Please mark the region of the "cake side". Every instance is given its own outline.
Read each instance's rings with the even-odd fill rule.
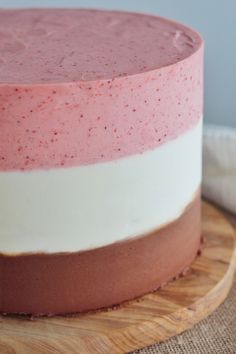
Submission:
[[[198,34],[182,25],[158,17],[126,13],[82,10],[0,10],[0,52],[4,52],[0,64],[0,232],[0,311],[13,313],[56,314],[90,310],[113,305],[154,290],[179,274],[191,264],[200,246],[200,201],[203,62],[203,44]],[[99,30],[106,23],[104,33]],[[90,29],[85,23],[91,23]]]

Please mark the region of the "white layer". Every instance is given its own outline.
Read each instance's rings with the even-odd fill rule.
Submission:
[[[201,181],[201,134],[202,126],[200,121],[195,127],[186,133],[156,149],[145,153],[106,163],[62,169],[57,169],[46,171],[18,172],[0,172],[0,252],[9,253],[40,251],[53,252],[76,251],[104,245],[133,236],[146,233],[176,219],[192,199]]]

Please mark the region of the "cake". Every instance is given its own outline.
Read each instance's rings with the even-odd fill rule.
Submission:
[[[79,9],[18,9],[14,10],[0,10],[0,248],[0,312],[45,315],[74,313],[110,307],[154,291],[185,272],[197,255],[201,240],[200,191],[201,179],[201,144],[203,85],[203,41],[194,30],[172,21],[155,16],[122,12]]]

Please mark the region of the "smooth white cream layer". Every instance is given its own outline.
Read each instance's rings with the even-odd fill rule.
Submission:
[[[131,237],[144,234],[171,222],[180,216],[184,209],[191,201],[201,181],[201,147],[202,123],[200,120],[197,125],[186,133],[154,150],[148,151],[141,155],[136,155],[110,162],[70,168],[27,172],[0,172],[0,252],[7,253],[36,252],[72,252],[102,246]]]

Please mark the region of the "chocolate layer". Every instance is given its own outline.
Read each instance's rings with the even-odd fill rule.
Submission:
[[[201,225],[200,208],[200,194],[192,202],[178,219],[162,228],[142,237],[138,237],[103,247],[75,253],[39,254],[31,254],[15,256],[0,255],[0,312],[11,313],[44,314],[61,314],[79,312],[111,306],[153,291],[182,272],[194,260],[200,245],[200,229]]]

